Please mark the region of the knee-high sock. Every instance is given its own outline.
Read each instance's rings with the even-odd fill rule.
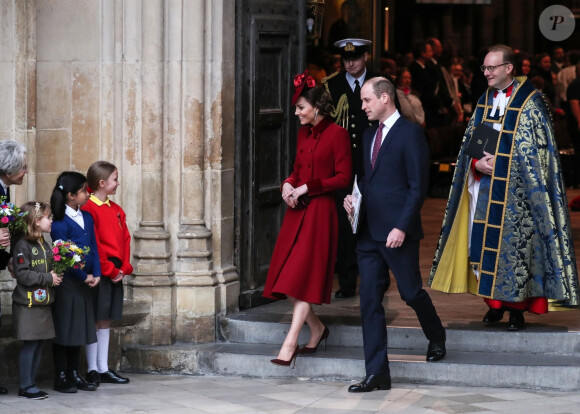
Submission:
[[[33,366],[34,354],[38,345],[38,341],[24,341],[22,348],[19,355],[19,363],[20,385],[22,389],[29,387],[34,384],[33,373]],[[38,388],[34,389],[31,388],[27,391],[32,392],[38,392]]]
[[[78,371],[79,367],[80,346],[67,346],[67,368],[68,372],[73,370]]]
[[[53,354],[55,369],[57,376],[61,372],[67,371],[67,346],[53,343]]]
[[[98,342],[94,342],[85,346],[87,365],[88,372],[95,370],[96,372],[97,368],[97,364],[98,346]]]
[[[100,329],[97,331],[98,345],[97,362],[98,372],[101,373],[108,371],[108,355],[109,345],[110,329]]]

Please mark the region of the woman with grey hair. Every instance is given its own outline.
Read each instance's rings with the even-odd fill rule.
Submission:
[[[0,140],[0,196],[4,196],[6,203],[10,201],[9,185],[22,185],[24,176],[27,171],[27,151],[25,146],[12,139]],[[7,227],[0,227],[0,245],[2,248],[0,251],[0,270],[4,270],[8,266],[11,256],[5,249],[10,246],[10,235]],[[7,389],[0,386],[0,394],[7,394]]]
[[[6,202],[10,202],[10,196],[9,185],[22,185],[24,176],[27,171],[27,152],[26,147],[16,141],[11,139],[0,141],[0,196],[4,196]],[[0,246],[5,247],[10,246],[10,236],[7,228],[3,227],[0,230]],[[0,270],[5,269],[11,256],[4,250],[0,250]]]
[[[6,196],[8,201],[10,200],[10,196],[7,190],[8,186],[13,185],[21,185],[24,177],[27,171],[27,150],[25,146],[14,140],[10,139],[0,141],[0,178],[1,182],[0,195]]]

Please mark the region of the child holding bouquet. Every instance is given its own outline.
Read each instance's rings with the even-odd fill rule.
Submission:
[[[28,213],[23,217],[24,229],[15,238],[17,239],[12,249],[14,273],[17,283],[12,296],[13,320],[16,338],[24,342],[19,357],[19,363],[20,385],[19,396],[30,399],[43,399],[47,397],[47,393],[38,389],[35,384],[35,380],[40,361],[44,343],[55,336],[51,308],[50,304],[54,301],[54,286],[58,286],[61,282],[61,277],[52,270],[52,247],[43,239],[43,234],[51,231],[52,219],[50,207],[46,203],[28,202],[21,207],[22,211]]]
[[[95,235],[93,219],[89,213],[81,211],[80,207],[88,201],[87,180],[83,174],[76,172],[64,172],[59,175],[51,196],[51,205],[55,220],[52,227],[51,235],[54,244],[53,249],[55,265],[59,272],[63,272],[62,284],[57,288],[53,312],[56,336],[53,341],[53,352],[55,368],[54,390],[65,393],[73,393],[79,391],[95,391],[98,384],[86,380],[79,373],[80,346],[96,343],[94,303],[91,289],[99,284],[101,272]]]
[[[121,320],[122,314],[124,293],[122,280],[125,275],[132,274],[133,269],[130,263],[130,243],[131,237],[127,227],[125,213],[119,205],[110,200],[109,196],[115,194],[119,185],[117,168],[111,163],[104,161],[97,161],[91,165],[87,173],[89,186],[93,192],[83,210],[90,212],[95,222],[96,236],[102,274],[101,282],[99,286],[96,306],[97,312],[97,343],[86,347],[88,368],[87,379],[98,382],[118,384],[125,384],[130,381],[109,368],[108,363],[108,357],[110,326],[111,320]]]

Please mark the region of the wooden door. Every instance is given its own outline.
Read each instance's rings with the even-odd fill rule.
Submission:
[[[282,222],[285,206],[281,198],[279,187],[291,170],[294,155],[297,124],[290,101],[293,93],[293,76],[304,70],[306,40],[304,20],[305,10],[304,1],[290,0],[238,0],[236,6],[236,70],[236,154],[235,177],[235,228],[236,234],[235,257],[241,283],[240,309],[253,307],[263,303],[262,292],[275,242]]]

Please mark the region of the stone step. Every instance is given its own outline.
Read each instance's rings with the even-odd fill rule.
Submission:
[[[351,347],[329,346],[326,351],[320,350],[315,354],[297,357],[295,369],[273,365],[268,361],[277,355],[279,344],[212,343],[208,344],[182,344],[150,347],[137,345],[125,346],[124,351],[123,371],[191,374],[195,375],[214,374],[256,377],[304,377],[316,379],[352,381],[361,379],[364,375],[364,362],[363,349],[357,346]],[[425,350],[390,348],[389,353],[391,375],[396,387],[396,382],[448,385],[548,389],[571,391],[580,389],[580,355],[544,355],[516,352],[463,352],[450,350],[444,360],[434,363],[425,363]]]
[[[577,355],[580,350],[580,332],[570,332],[559,327],[539,326],[529,326],[524,330],[517,332],[505,331],[505,325],[500,325],[475,329],[447,329],[447,349],[452,351],[506,353],[524,353]],[[258,344],[282,344],[287,333],[290,319],[284,316],[251,312],[241,312],[220,318],[220,332],[223,340],[228,342]],[[389,347],[413,350],[425,350],[428,343],[421,329],[414,327],[394,327],[388,326]],[[363,347],[361,325],[328,324],[330,334],[328,340],[328,346],[353,347]],[[306,344],[309,339],[309,330],[306,325],[299,336],[299,344]]]

